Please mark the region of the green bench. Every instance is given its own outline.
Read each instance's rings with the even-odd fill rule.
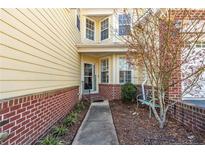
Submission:
[[[152,102],[153,100],[152,99],[148,100],[139,99],[139,98],[140,94],[137,98],[137,109],[139,104],[138,103],[139,101],[142,105],[146,105],[149,106],[149,112],[150,110],[149,115],[151,117],[152,112],[151,109],[152,111],[151,107],[153,104],[155,108],[160,108],[160,105],[159,104],[155,104],[155,106]],[[157,100],[159,99],[154,99]]]
[[[138,99],[139,102],[141,102],[141,104],[146,104],[144,105],[152,106],[153,105],[152,100],[146,100]],[[155,104],[155,107],[158,108],[161,106],[159,104]]]

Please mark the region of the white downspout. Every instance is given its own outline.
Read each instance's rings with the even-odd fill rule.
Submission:
[[[145,92],[144,85],[147,81],[147,79],[145,79],[141,86],[142,88],[142,92],[143,100],[147,99],[145,97]]]
[[[144,86],[148,79],[147,78],[147,74],[145,74],[145,79],[142,84],[141,86],[142,90],[143,101],[144,100],[146,99],[145,93],[145,89]]]

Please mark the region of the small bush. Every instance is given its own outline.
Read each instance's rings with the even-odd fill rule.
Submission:
[[[67,130],[67,128],[62,125],[58,127],[56,127],[54,128],[53,133],[54,136],[61,136],[65,134]]]
[[[77,103],[75,107],[75,112],[80,113],[84,108],[85,110],[85,106],[83,102],[79,102],[81,103]]]
[[[47,137],[46,135],[46,139],[45,137],[41,142],[41,144],[46,145],[56,145],[60,143],[57,138],[54,137],[50,135],[48,135]]]
[[[131,83],[127,83],[121,86],[121,96],[123,101],[126,102],[133,102],[136,98],[136,89],[135,85],[134,85]]]
[[[63,124],[66,126],[70,126],[74,124],[77,120],[77,113],[73,112],[72,112],[64,119]]]

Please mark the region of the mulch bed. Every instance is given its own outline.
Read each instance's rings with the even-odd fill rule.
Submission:
[[[205,144],[205,135],[201,132],[194,132],[190,130],[186,127],[182,125],[172,118],[168,117],[167,123],[165,127],[166,128],[161,129],[160,130],[159,125],[153,115],[152,118],[149,118],[149,111],[147,107],[140,106],[137,110],[137,106],[134,102],[134,104],[129,103],[127,104],[120,101],[113,101],[111,102],[110,103],[110,107],[112,112],[114,123],[117,133],[120,144],[127,144],[131,145],[135,144],[142,145],[142,144],[149,145],[154,144],[152,145],[165,144]]]
[[[68,127],[68,131],[66,131],[66,134],[62,136],[59,136],[58,139],[62,144],[68,145],[72,144],[73,141],[77,132],[80,127],[83,120],[89,108],[90,104],[91,103],[86,102],[85,104],[84,102],[85,107],[79,114],[78,112],[78,117],[76,123],[71,126]],[[49,130],[51,131],[47,131],[49,132],[36,143],[39,144],[40,144],[40,141],[46,136],[50,134],[52,134],[52,129],[53,127],[57,127],[61,125],[62,125],[64,119],[63,119],[59,121]],[[72,110],[71,111],[72,113]]]

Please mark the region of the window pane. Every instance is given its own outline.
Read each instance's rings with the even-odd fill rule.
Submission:
[[[77,27],[80,32],[80,18],[77,14]]]
[[[108,37],[108,29],[107,29],[103,31],[101,31],[101,40],[107,39]]]
[[[106,72],[101,72],[101,82],[104,83],[108,83],[109,81],[109,77],[108,73],[109,75],[108,71]]]
[[[202,42],[202,48],[205,48],[205,42]]]
[[[94,40],[94,22],[89,20],[90,19],[86,19],[86,38],[91,39],[89,40]]]
[[[93,40],[94,40],[94,32],[89,29],[86,29],[86,38]]]
[[[201,48],[201,42],[199,41],[200,42],[196,42],[195,46],[197,47],[195,48]]]
[[[130,31],[130,25],[120,25],[119,28],[119,35],[128,35]]]
[[[120,76],[119,81],[121,83],[126,83],[131,82],[131,71],[120,71],[119,78]]]
[[[124,71],[120,71],[119,75],[120,79],[119,78],[120,83],[124,83]]]
[[[92,89],[92,77],[84,77],[84,88],[85,90]]]
[[[92,76],[92,65],[90,64],[84,64],[84,75],[87,76]]]
[[[130,31],[130,27],[131,19],[130,14],[121,14],[123,15],[119,15],[119,35],[127,35]]]
[[[127,62],[125,57],[120,57],[119,60],[119,81],[120,83],[124,83],[131,82],[132,72],[130,67],[128,63]]]
[[[107,39],[108,37],[108,19],[107,19],[101,22],[101,40]]]
[[[109,70],[108,66],[109,68],[108,59],[104,59],[102,60],[101,61],[101,82],[104,83],[108,83],[109,81]]]
[[[126,83],[129,82],[131,82],[131,71],[126,71]]]

